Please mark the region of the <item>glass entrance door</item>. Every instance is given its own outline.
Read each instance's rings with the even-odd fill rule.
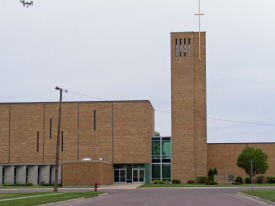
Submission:
[[[114,183],[126,183],[126,169],[114,169]]]
[[[144,169],[133,169],[133,183],[144,183]]]

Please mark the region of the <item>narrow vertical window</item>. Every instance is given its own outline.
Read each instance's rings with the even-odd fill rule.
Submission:
[[[50,138],[51,140],[52,132],[52,119],[50,117]]]
[[[180,58],[182,55],[182,39],[180,39]]]
[[[96,131],[96,110],[94,110],[94,131]]]
[[[62,132],[61,145],[61,149],[63,153],[63,130]]]
[[[26,167],[26,184],[28,181],[28,167]]]
[[[190,42],[191,42],[189,37],[188,42],[189,42],[188,49],[188,54],[190,58],[191,53],[191,49]]]
[[[184,57],[186,57],[186,38],[184,38]]]
[[[39,131],[37,131],[37,152],[39,152]]]
[[[177,57],[177,39],[175,39],[175,57]]]
[[[38,178],[37,181],[39,185],[40,183],[40,167],[38,167]]]
[[[16,167],[14,167],[14,184],[16,184]]]
[[[3,166],[2,171],[2,184],[6,183],[3,181],[5,181],[4,176],[5,178],[5,168]]]

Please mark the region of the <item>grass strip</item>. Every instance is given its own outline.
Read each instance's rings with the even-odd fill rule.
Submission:
[[[4,206],[15,206],[22,205],[27,206],[38,205],[43,204],[56,202],[79,198],[90,198],[98,196],[100,194],[105,193],[103,192],[72,192],[68,193],[62,193],[58,195],[50,195],[34,197],[26,198],[22,199],[18,199],[6,201],[1,202],[0,204]],[[1,199],[3,199],[19,197],[18,195],[22,195],[21,197],[33,196],[37,195],[46,194],[53,194],[53,192],[49,193],[34,193],[14,194],[9,194],[1,195]]]
[[[275,202],[275,191],[273,190],[267,190],[263,191],[242,191],[242,193],[253,196],[268,200]]]
[[[53,186],[3,186],[1,187],[0,188],[1,189],[7,189],[5,190],[10,189],[52,189],[55,187]],[[66,187],[58,186],[58,188],[94,188],[94,186],[89,186],[91,187],[87,186],[83,187],[79,186],[73,187]]]
[[[5,199],[17,198],[24,197],[39,195],[46,195],[54,193],[52,192],[42,192],[38,193],[14,193],[4,194],[0,194],[0,200]]]
[[[178,187],[251,187],[251,184],[235,185],[215,185],[197,184],[144,184],[137,188],[161,188]],[[274,187],[275,185],[275,184],[253,184],[253,187]]]
[[[46,189],[50,188],[54,188],[54,186],[4,186],[0,187],[0,189],[35,189],[39,188],[37,189],[42,189],[46,188]],[[58,186],[58,188],[62,188],[62,186]]]

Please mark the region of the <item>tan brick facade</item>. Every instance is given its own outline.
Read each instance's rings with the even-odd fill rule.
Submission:
[[[205,42],[206,34],[201,32],[201,60],[199,60],[198,48],[199,36],[198,32],[180,32],[178,33],[171,33],[171,79],[172,113],[172,179],[178,179],[184,182],[191,180],[195,180],[196,176],[206,176],[207,172],[207,154],[206,119],[206,57]]]
[[[208,159],[207,166],[208,170],[216,168],[218,172],[218,174],[224,175],[228,174],[229,175],[235,175],[235,179],[238,175],[239,176],[243,178],[247,176],[243,169],[239,168],[236,164],[237,162],[237,158],[242,151],[244,149],[248,146],[251,147],[258,148],[263,150],[263,152],[267,153],[269,157],[268,162],[269,168],[264,175],[265,176],[271,175],[275,175],[275,143],[227,143],[219,144],[213,143],[211,144],[207,144],[207,161]]]
[[[154,109],[149,101],[122,101],[120,102],[71,102],[62,104],[62,114],[61,129],[63,136],[61,134],[60,151],[60,162],[67,161],[77,161],[87,157],[97,161],[101,157],[105,162],[124,163],[150,163],[150,138],[154,132]],[[17,103],[13,104],[0,104],[0,121],[1,125],[0,130],[0,135],[1,139],[0,144],[1,148],[0,153],[0,163],[51,163],[55,162],[56,143],[58,120],[58,103]]]
[[[108,185],[113,183],[113,165],[110,163],[103,162],[97,161],[99,162],[67,162],[63,163],[62,168],[62,184],[63,186],[94,185],[96,181],[99,185]]]

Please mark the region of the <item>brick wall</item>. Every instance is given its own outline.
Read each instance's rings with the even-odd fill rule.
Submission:
[[[150,137],[153,136],[152,125],[152,108],[149,104],[146,106],[142,103],[130,104],[132,103],[115,103],[114,106],[114,132],[113,130],[114,140],[113,145],[114,158],[113,160],[114,164],[123,163],[150,163]]]
[[[0,138],[1,136],[0,145],[0,163],[9,163],[9,105],[2,105],[4,106],[0,107]]]
[[[101,162],[96,161],[98,162],[71,162],[63,163],[62,168],[62,182],[63,186],[77,186],[94,185],[96,181],[99,185],[108,185],[113,183],[113,167],[111,163]]]
[[[62,132],[60,138],[60,157],[59,162],[66,161],[77,161],[87,157],[97,161],[100,158],[107,162],[112,162],[114,158],[117,163],[150,163],[150,138],[154,132],[154,109],[149,101],[124,101],[122,102],[64,102],[62,106],[61,131],[63,131],[63,145],[62,142]],[[1,125],[0,130],[0,163],[8,163],[10,158],[10,163],[51,163],[55,162],[59,103],[15,103],[13,104],[0,104],[0,121]],[[40,133],[37,139],[37,132]]]
[[[236,164],[237,162],[237,158],[244,148],[248,146],[261,149],[266,153],[268,154],[269,158],[268,160],[269,168],[264,175],[265,176],[271,175],[275,175],[275,143],[255,143],[225,144],[218,144],[212,143],[214,144],[207,144],[207,161],[208,159],[207,166],[208,170],[216,168],[218,172],[218,174],[226,174],[235,175],[235,179],[238,175],[239,176],[243,178],[247,176],[243,169],[239,168]]]

